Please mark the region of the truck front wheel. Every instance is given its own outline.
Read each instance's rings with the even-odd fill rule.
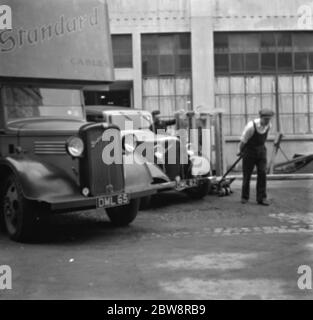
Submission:
[[[2,190],[1,188],[0,203],[0,211],[2,215],[2,220],[5,228],[9,236],[12,240],[21,242],[29,240],[33,236],[35,228],[36,222],[36,208],[31,202],[24,198],[21,186],[16,177],[12,174],[5,180]]]
[[[120,227],[129,225],[136,217],[138,213],[140,201],[139,199],[132,199],[128,205],[112,208],[110,208],[106,209],[107,213],[108,216],[113,225]]]

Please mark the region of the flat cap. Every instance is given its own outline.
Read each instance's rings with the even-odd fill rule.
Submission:
[[[273,117],[275,113],[271,109],[265,108],[263,110],[262,108],[259,112],[260,117]]]
[[[160,111],[159,110],[156,110],[152,111],[152,114],[153,116],[161,114],[160,113]]]

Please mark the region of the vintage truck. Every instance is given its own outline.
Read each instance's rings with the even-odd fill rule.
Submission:
[[[6,231],[11,239],[18,241],[25,241],[33,238],[42,218],[51,213],[61,213],[99,208],[105,209],[111,221],[118,226],[126,225],[132,222],[137,215],[140,198],[156,193],[159,188],[164,188],[164,184],[152,183],[164,173],[156,167],[132,164],[125,167],[124,162],[128,155],[123,148],[120,130],[115,126],[87,122],[85,112],[82,90],[90,88],[106,89],[107,84],[114,81],[107,7],[104,1],[88,0],[55,0],[27,1],[27,5],[21,0],[11,0],[10,4],[13,14],[13,29],[0,30],[0,224]],[[108,130],[114,135],[115,151],[120,162],[105,163],[102,153],[110,142],[103,138]]]
[[[209,191],[210,181],[210,163],[208,159],[200,154],[196,154],[190,146],[188,139],[188,131],[185,137],[183,136],[171,135],[165,132],[158,133],[154,133],[154,125],[151,113],[146,110],[142,110],[113,106],[94,106],[86,105],[87,118],[90,122],[101,123],[118,126],[124,137],[134,136],[128,140],[135,144],[134,149],[139,145],[145,144],[147,150],[153,149],[153,153],[149,152],[145,154],[148,163],[152,163],[158,166],[164,173],[163,177],[156,178],[160,182],[171,182],[170,188],[179,191],[187,193],[192,198],[200,199],[207,195]],[[151,196],[142,198],[141,203],[143,208],[148,207],[150,202]],[[168,188],[163,188],[158,191],[167,191]],[[171,161],[170,156],[172,156],[175,161]],[[149,144],[153,146],[153,148],[149,148]],[[126,127],[130,124],[131,128]],[[174,155],[171,151],[174,150]],[[184,161],[181,160],[184,156]]]

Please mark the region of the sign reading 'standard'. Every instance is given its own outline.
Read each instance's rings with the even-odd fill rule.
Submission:
[[[102,1],[92,0],[53,0],[30,0],[26,2],[22,0],[11,0],[10,5],[13,14],[12,29],[0,30],[0,77],[12,77],[73,80],[106,82],[113,80],[112,55],[107,6]]]

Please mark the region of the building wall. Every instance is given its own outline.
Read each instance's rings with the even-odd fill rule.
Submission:
[[[123,0],[108,0],[110,16],[111,34],[132,34],[133,48],[133,70],[116,70],[116,80],[132,80],[134,91],[134,107],[139,109],[143,107],[141,45],[141,35],[145,33],[174,33],[191,32],[192,66],[192,105],[195,110],[201,106],[211,111],[216,108],[215,97],[216,91],[215,87],[216,83],[214,71],[214,32],[229,31],[285,31],[299,30],[299,8],[304,5],[310,5],[311,1],[299,0],[236,0]],[[313,135],[301,135],[290,137],[282,144],[289,158],[295,153],[309,153],[313,148]],[[235,151],[239,136],[228,136],[226,147],[226,164],[230,165],[234,159]],[[278,161],[283,160],[283,156],[279,156]]]

